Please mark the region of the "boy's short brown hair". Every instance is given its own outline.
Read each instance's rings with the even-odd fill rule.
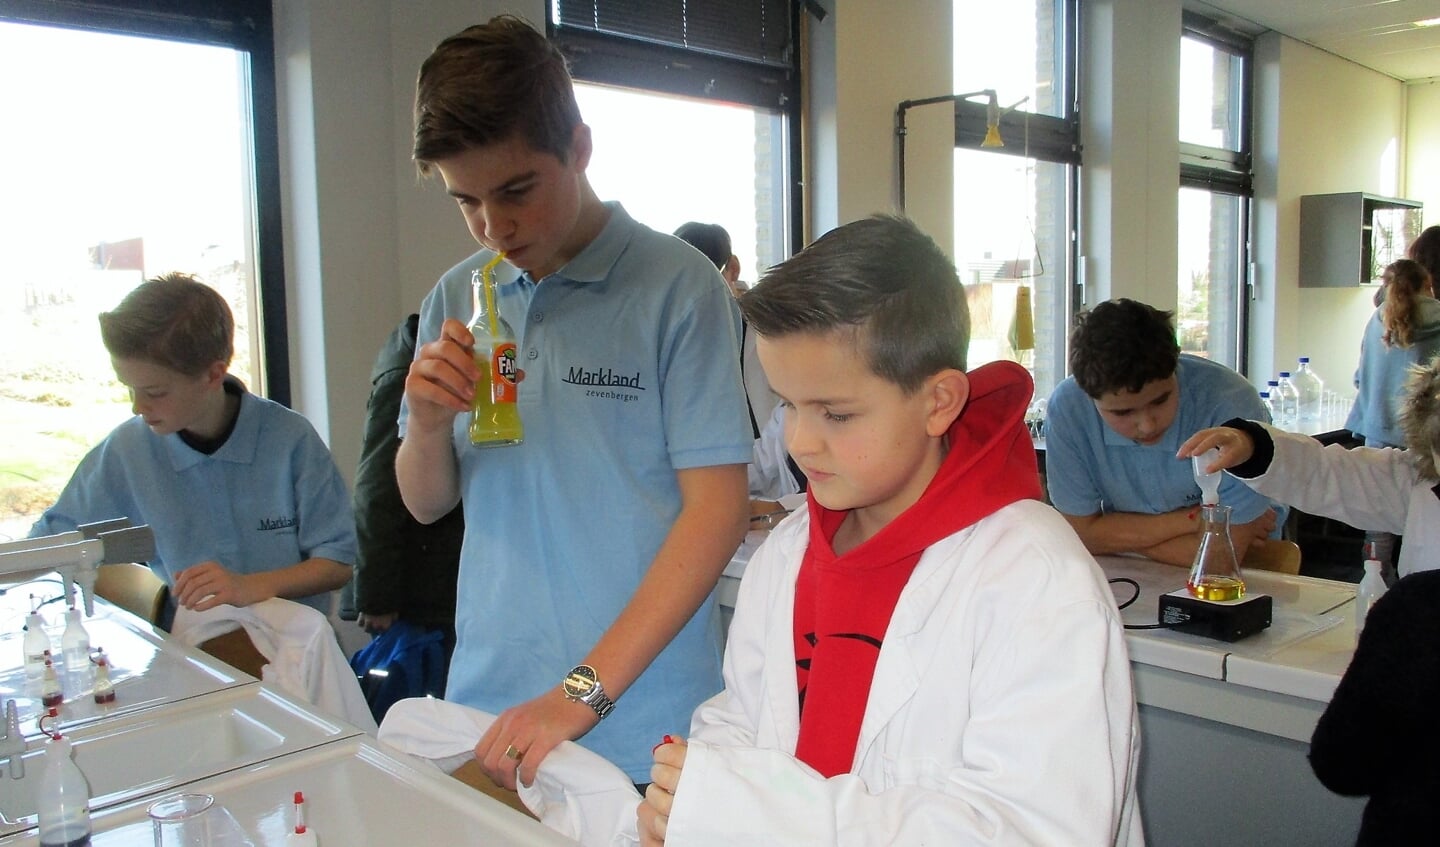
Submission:
[[[428,173],[432,164],[470,149],[506,141],[518,134],[532,149],[552,154],[563,162],[568,161],[574,130],[582,122],[565,58],[554,44],[521,19],[503,14],[482,25],[474,25],[442,41],[422,64],[417,84],[413,157],[422,173]]]
[[[1180,349],[1174,329],[1173,314],[1131,299],[1118,298],[1103,302],[1076,316],[1076,325],[1070,340],[1069,366],[1076,383],[1090,398],[1097,399],[1111,392],[1138,392],[1148,383],[1173,376],[1178,368]]]
[[[967,299],[952,262],[929,237],[908,220],[894,216],[878,215],[833,229],[792,258],[770,269],[758,284],[738,299],[743,315],[761,336],[854,330],[856,343],[872,372],[912,393],[929,377],[947,368],[965,370],[970,331]]]
[[[229,364],[233,356],[234,322],[230,308],[218,292],[189,274],[172,272],[148,280],[130,292],[114,310],[99,315],[102,340],[112,357],[147,361],[189,376],[199,376],[217,361]]]

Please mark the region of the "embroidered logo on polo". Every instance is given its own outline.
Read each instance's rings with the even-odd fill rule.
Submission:
[[[609,368],[600,368],[588,369],[581,366],[571,366],[563,382],[585,388],[585,396],[606,399],[618,400],[629,403],[639,399],[639,395],[632,392],[642,392],[648,390],[640,381],[640,373],[619,373]]]
[[[293,515],[289,516],[282,515],[271,518],[261,518],[257,529],[260,531],[278,531],[290,529],[294,529],[298,522],[297,518]]]

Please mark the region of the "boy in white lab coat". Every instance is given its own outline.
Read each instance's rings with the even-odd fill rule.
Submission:
[[[696,709],[688,741],[657,746],[651,785],[638,813],[642,844],[1139,844],[1143,840],[1135,798],[1138,729],[1122,626],[1104,576],[1061,516],[1041,501],[1034,453],[1023,419],[1033,388],[1026,371],[1007,361],[965,372],[969,325],[965,296],[952,264],[932,241],[904,219],[875,217],[838,228],[771,272],[741,300],[742,311],[758,332],[761,361],[785,408],[786,445],[809,479],[809,507],[784,520],[748,564],[731,627],[724,668],[725,690]]]

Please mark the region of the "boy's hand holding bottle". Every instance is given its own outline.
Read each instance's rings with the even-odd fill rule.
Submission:
[[[477,383],[481,375],[475,363],[473,353],[474,336],[463,323],[455,319],[445,319],[439,338],[420,347],[406,379],[405,393],[410,412],[410,428],[449,429],[456,414],[471,411]]]

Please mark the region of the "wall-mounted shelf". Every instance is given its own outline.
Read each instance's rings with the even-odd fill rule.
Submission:
[[[1349,287],[1379,283],[1381,274],[1388,264],[1401,257],[1422,228],[1422,204],[1417,201],[1373,195],[1361,192],[1301,196],[1299,278],[1300,287]]]

